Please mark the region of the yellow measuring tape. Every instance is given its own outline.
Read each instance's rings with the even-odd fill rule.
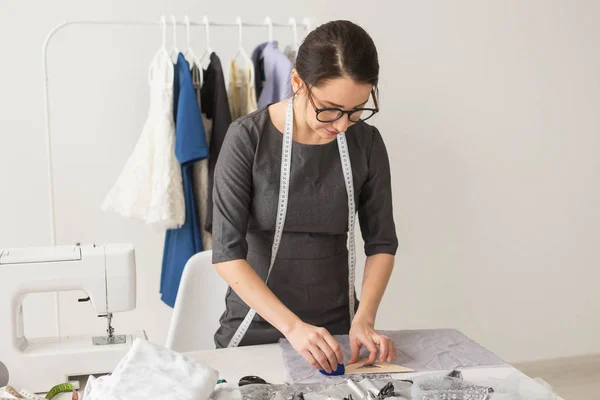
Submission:
[[[22,399],[25,397],[20,394],[12,387],[7,385],[7,386],[0,388],[0,390],[2,390],[14,397],[18,399]],[[3,398],[5,397],[1,398],[0,399],[5,399]]]

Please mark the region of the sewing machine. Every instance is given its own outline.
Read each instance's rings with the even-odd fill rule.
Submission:
[[[134,249],[132,245],[121,244],[89,245],[77,245],[39,248],[0,249],[0,325],[0,360],[9,368],[9,385],[37,392],[47,391],[54,385],[68,381],[70,377],[110,373],[130,348],[136,336],[146,338],[143,331],[134,335],[115,335],[112,325],[113,313],[133,310],[136,305],[136,278]],[[32,293],[68,291],[82,290],[89,296],[78,301],[89,301],[99,317],[107,318],[107,335],[34,338],[25,338],[23,319],[23,301],[26,295]]]

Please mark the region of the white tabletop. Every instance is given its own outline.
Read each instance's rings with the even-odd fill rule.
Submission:
[[[224,379],[231,383],[237,383],[241,377],[254,375],[262,378],[270,383],[283,383],[287,380],[280,347],[276,343],[267,345],[252,346],[184,353],[188,356],[219,371],[219,378]],[[507,364],[501,366],[460,369],[465,380],[475,383],[482,382],[492,379],[503,379],[514,373],[521,374],[524,378],[529,379],[514,367]],[[397,374],[394,378],[406,379],[432,372],[416,372]],[[557,400],[563,400],[559,396]]]
[[[213,368],[219,372],[219,379],[225,379],[231,383],[237,383],[241,377],[254,375],[260,377],[271,383],[283,383],[287,380],[280,348],[278,344],[268,344],[270,345],[250,346],[226,349],[200,351],[183,353],[187,356]],[[484,382],[490,379],[503,379],[514,373],[519,373],[524,379],[529,379],[514,367],[506,364],[501,366],[461,369],[464,379],[474,383]],[[394,378],[409,379],[419,375],[432,372],[416,372],[397,374]],[[70,400],[71,395],[66,393],[56,396],[55,400]],[[558,396],[556,400],[564,400]]]
[[[286,379],[282,356],[279,345],[277,344],[267,344],[269,345],[248,346],[184,353],[188,356],[218,371],[219,371],[219,379],[225,379],[229,382],[233,382],[237,383],[241,377],[253,375],[259,376],[268,382],[273,383],[283,383]]]

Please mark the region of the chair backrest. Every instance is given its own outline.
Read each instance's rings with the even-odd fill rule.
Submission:
[[[212,250],[196,253],[185,265],[180,284],[168,333],[165,347],[179,352],[215,349],[214,334],[219,326],[219,320],[225,308],[225,296],[228,285],[218,274],[212,263]]]

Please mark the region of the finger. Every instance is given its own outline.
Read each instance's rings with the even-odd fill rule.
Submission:
[[[352,354],[349,363],[350,364],[356,363],[359,359],[359,355],[362,344],[356,338],[352,337],[350,338],[351,350]]]
[[[311,344],[308,348],[312,355],[315,359],[319,365],[319,369],[326,371],[327,373],[331,373],[333,371],[331,367],[327,358],[317,345]]]
[[[321,351],[327,358],[327,360],[332,369],[332,370],[336,370],[338,365],[337,357],[336,357],[335,353],[331,347],[329,345],[324,338],[321,338],[317,343],[317,345]]]
[[[378,344],[379,344],[379,360],[383,362],[385,360],[389,353],[389,340],[387,337],[383,336],[377,336],[374,341]]]
[[[388,362],[390,362],[394,361],[397,357],[397,351],[395,343],[390,339],[391,346],[390,347],[390,353],[388,356]]]
[[[316,369],[321,369],[321,367],[320,365],[312,355],[310,351],[309,350],[305,350],[301,352],[300,353],[305,360],[312,366]]]
[[[339,343],[332,335],[327,332],[327,335],[324,336],[324,339],[333,351],[336,357],[337,363],[340,364],[344,364],[344,356],[341,347]]]
[[[368,336],[364,339],[366,339],[363,343],[364,346],[368,349],[370,353],[367,364],[373,364],[377,359],[377,357],[378,349],[373,340],[370,336]]]

